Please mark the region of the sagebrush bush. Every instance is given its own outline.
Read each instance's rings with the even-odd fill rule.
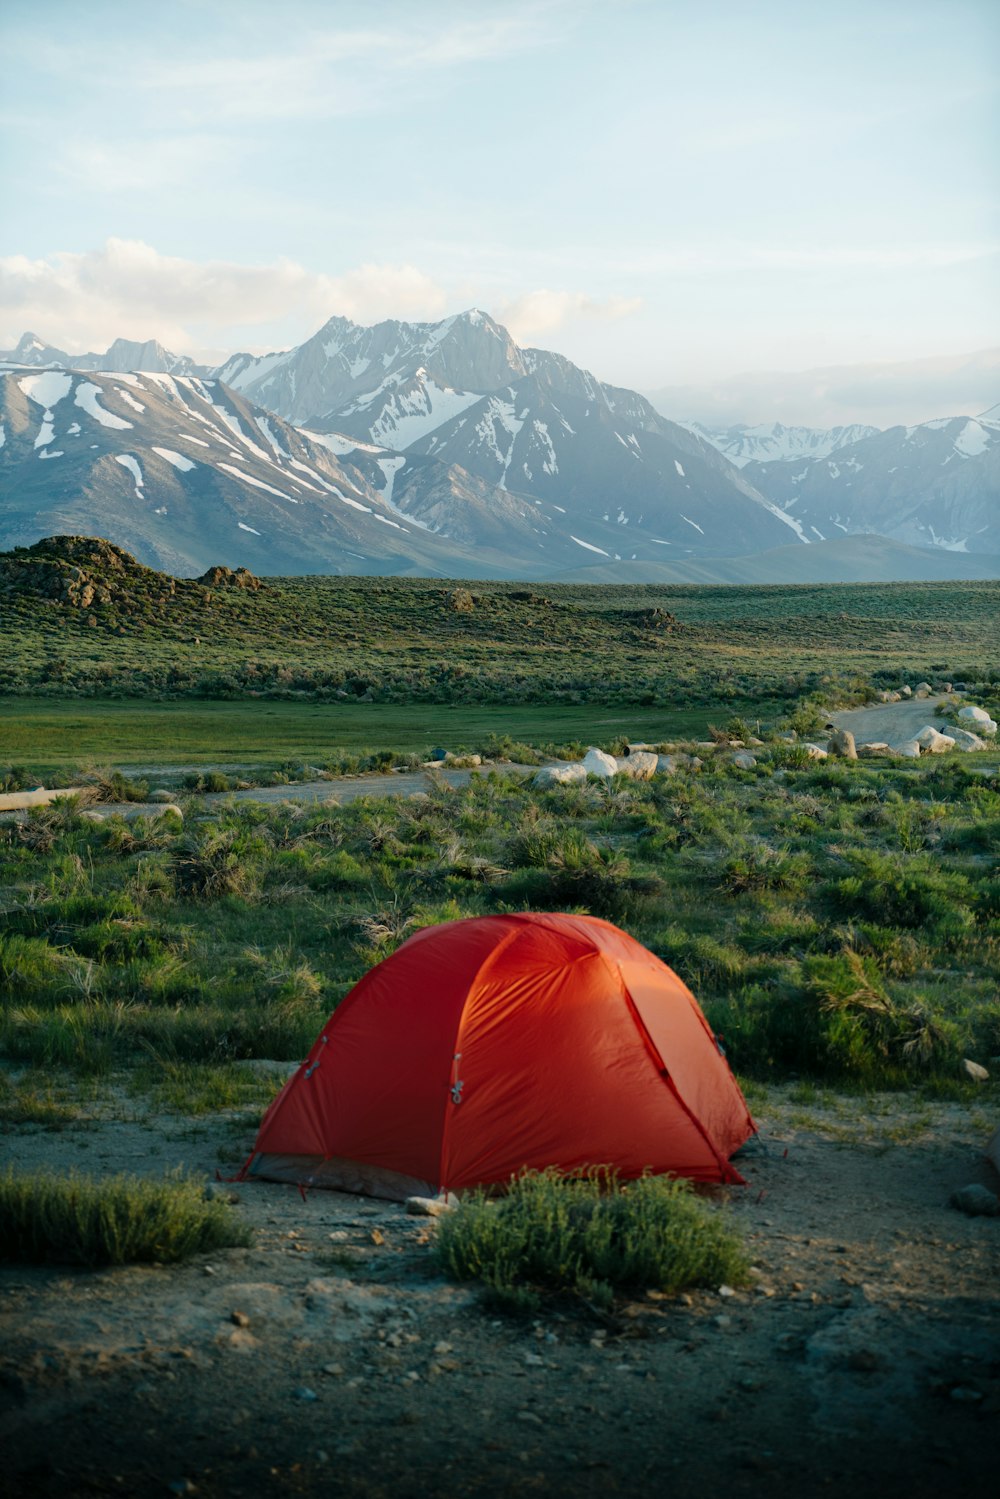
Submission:
[[[90,1267],[138,1262],[173,1263],[200,1252],[250,1244],[251,1232],[223,1201],[206,1199],[203,1186],[192,1179],[176,1176],[157,1181],[122,1175],[102,1180],[80,1175],[55,1176],[48,1172],[18,1174],[11,1167],[0,1175],[0,1261],[24,1263],[63,1263]]]
[[[688,1181],[653,1175],[622,1184],[613,1171],[600,1167],[570,1177],[553,1169],[513,1178],[502,1198],[481,1190],[466,1196],[460,1208],[440,1221],[436,1252],[447,1273],[457,1280],[480,1280],[493,1298],[512,1307],[535,1308],[543,1293],[567,1293],[607,1309],[617,1295],[653,1289],[672,1295],[687,1287],[743,1284],[748,1275],[748,1260],[742,1245],[722,1213],[694,1194]]]

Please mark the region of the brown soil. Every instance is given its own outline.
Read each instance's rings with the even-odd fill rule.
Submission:
[[[521,1494],[809,1495],[818,1490],[853,1496],[995,1495],[1000,1383],[1000,1218],[967,1218],[946,1205],[951,1191],[971,1182],[1000,1186],[982,1153],[996,1103],[991,1085],[979,1109],[898,1097],[795,1105],[793,1091],[773,1089],[759,1111],[763,1139],[741,1162],[748,1186],[729,1190],[727,1207],[751,1243],[757,1273],[752,1288],[729,1296],[713,1290],[674,1300],[645,1298],[605,1321],[554,1306],[536,1321],[499,1318],[435,1272],[428,1245],[435,1227],[390,1203],[266,1184],[228,1186],[257,1232],[253,1248],[214,1254],[179,1268],[132,1268],[99,1272],[13,1267],[0,1268],[0,1494],[40,1496],[115,1494],[452,1496]],[[23,1166],[153,1173],[179,1164],[208,1176],[228,1171],[252,1137],[232,1121],[137,1116],[128,1102],[114,1116],[55,1132],[23,1127],[3,1137],[3,1154]]]

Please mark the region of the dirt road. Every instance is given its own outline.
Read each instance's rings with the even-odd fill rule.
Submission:
[[[946,720],[935,710],[942,697],[933,697],[917,701],[909,699],[895,703],[874,705],[858,709],[831,712],[830,719],[837,727],[850,731],[858,744],[866,742],[884,742],[895,745],[911,738],[928,724],[947,733]]]

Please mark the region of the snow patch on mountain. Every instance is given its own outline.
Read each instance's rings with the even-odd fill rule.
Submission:
[[[74,397],[74,403],[103,426],[112,429],[131,429],[134,424],[113,414],[100,405],[101,388],[93,383],[83,381],[78,384]]]
[[[130,455],[115,455],[115,461],[128,470],[133,477],[136,498],[143,499],[142,491],[144,484],[144,478],[139,464],[135,457]]]
[[[192,471],[196,466],[194,461],[175,451],[164,447],[153,446],[151,450],[181,472]]]

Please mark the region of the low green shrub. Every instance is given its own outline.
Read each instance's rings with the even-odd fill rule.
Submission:
[[[672,1295],[687,1287],[742,1283],[748,1276],[746,1251],[720,1212],[695,1196],[688,1181],[649,1175],[623,1185],[609,1168],[597,1167],[572,1178],[554,1169],[514,1177],[505,1196],[495,1200],[483,1189],[468,1196],[459,1210],[440,1221],[436,1252],[447,1273],[458,1281],[481,1280],[492,1299],[513,1308],[537,1308],[543,1293],[565,1293],[606,1309],[617,1295],[653,1289]]]
[[[20,1174],[9,1168],[0,1177],[0,1261],[26,1263],[64,1263],[87,1266],[114,1265],[137,1262],[173,1263],[200,1252],[250,1244],[251,1232],[223,1201],[206,1200],[203,1187],[193,1179],[176,1176],[156,1181],[121,1175],[101,1181],[74,1173],[60,1177],[44,1172]]]

